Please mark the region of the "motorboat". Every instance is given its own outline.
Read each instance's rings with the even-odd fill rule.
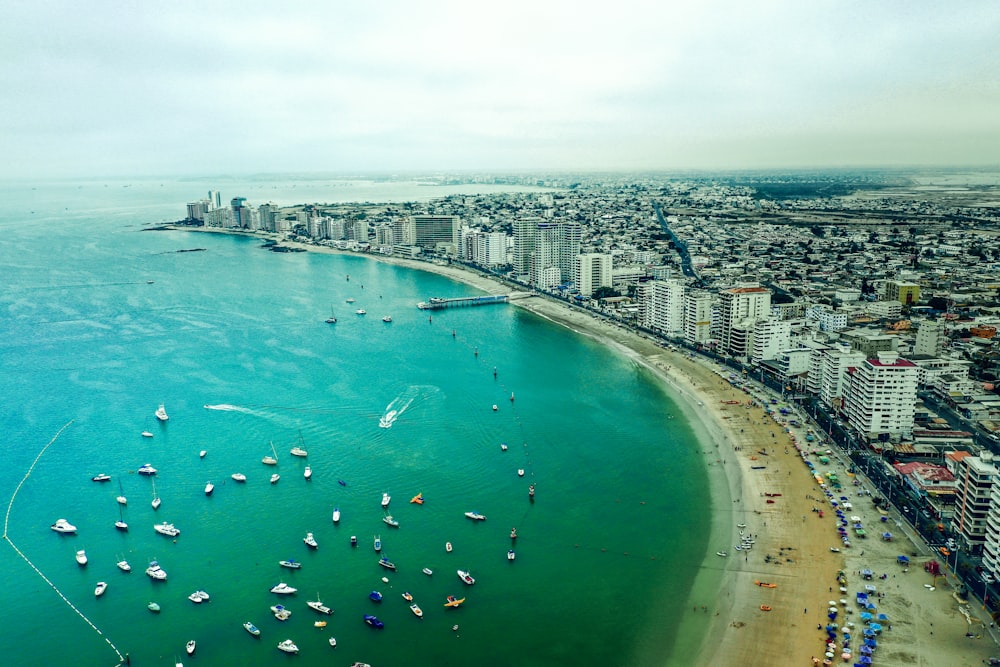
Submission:
[[[199,458],[205,458],[205,457],[207,454],[207,450],[200,450],[199,454]]]
[[[117,567],[122,571],[128,573],[126,572],[131,572],[131,566],[128,561],[124,559],[116,563]]]
[[[375,552],[380,552],[382,547],[380,536],[376,535],[373,540],[373,547]]]
[[[314,549],[318,549],[318,544],[314,537],[313,533],[309,532],[303,539],[304,543],[309,547]]]
[[[296,593],[297,589],[286,584],[282,582],[275,585],[271,587],[270,592],[277,594],[287,595]]]
[[[345,301],[347,302],[345,303],[354,303],[355,301],[356,300],[352,297],[348,297]]]
[[[159,524],[154,524],[154,530],[159,533],[167,536],[174,537],[178,536],[180,534],[180,530],[176,528],[173,524],[165,521]]]
[[[391,496],[386,492],[384,492],[382,497],[381,504],[382,507],[385,508],[389,506],[391,500]]]
[[[292,612],[280,604],[271,606],[270,609],[277,620],[284,621],[288,619],[292,614]]]
[[[158,613],[161,609],[160,605],[155,602],[151,602],[147,604],[147,609],[154,613]]]
[[[371,665],[367,663],[357,662],[356,662],[351,665],[351,667],[371,667]]]
[[[728,555],[728,553],[724,551],[720,551],[716,552],[716,555],[722,557],[727,557]]]
[[[399,522],[392,517],[392,515],[387,515],[382,518],[383,522],[392,527],[399,527]]]
[[[291,449],[290,452],[291,455],[299,457],[304,457],[308,456],[308,451],[300,447],[296,446]]]
[[[396,569],[395,564],[388,560],[384,555],[379,561],[379,565],[386,569],[395,571]]]
[[[86,556],[85,550],[80,550],[75,553],[75,558],[77,562],[81,567],[87,565],[88,561],[87,554]]]
[[[424,503],[424,499],[421,492],[412,498],[411,497],[410,503],[417,504],[422,504]]]
[[[498,411],[498,406],[497,404],[493,404],[492,406],[492,410],[495,412]]]
[[[473,520],[482,521],[486,520],[486,516],[475,511],[468,512],[464,512],[466,517]]]
[[[97,482],[105,482],[110,481],[111,478],[110,475],[102,473],[92,477],[92,481]]]
[[[339,509],[339,507],[335,507],[335,508],[332,515],[332,519],[333,523],[337,523],[339,522],[341,517],[341,513]]]
[[[417,604],[418,603],[411,603],[409,607],[413,614],[419,618],[423,616],[423,612]]]
[[[145,572],[152,579],[160,581],[163,581],[167,579],[167,573],[159,566],[158,562],[154,560],[155,561],[151,561]]]
[[[234,481],[242,483],[246,482],[246,475],[242,473],[235,473],[230,476]]]
[[[169,417],[166,411],[163,402],[158,407],[154,413],[157,419],[164,422],[168,420]]]
[[[315,621],[314,623],[314,627],[319,628],[325,628],[327,625],[327,621]]]
[[[312,475],[312,470],[311,466],[307,465],[304,470],[303,475],[306,480],[307,480],[311,479]]]
[[[400,595],[408,602],[412,602],[413,598],[412,594],[407,591],[408,592],[404,592]]]
[[[199,590],[194,593],[198,595],[198,596],[202,598],[203,601],[207,601],[210,599],[210,595],[205,591],[203,590]]]
[[[198,590],[189,595],[188,599],[195,603],[199,604],[204,601],[208,601],[210,597],[208,593],[202,590]]]
[[[446,603],[442,606],[449,607],[457,607],[465,602],[466,598],[458,598],[455,596],[449,595],[446,599]]]
[[[452,542],[448,541],[450,542],[446,542],[445,548],[447,553],[448,552],[452,552],[453,548]]]
[[[137,473],[141,475],[155,475],[158,471],[151,464],[147,463],[137,469]]]
[[[280,479],[280,475],[277,473],[273,473],[270,478],[270,483],[272,484],[276,484]]]
[[[519,469],[517,470],[517,474],[519,477],[523,477],[525,473],[524,469]]]
[[[279,561],[279,565],[291,569],[297,569],[301,568],[301,563],[290,559],[288,560],[283,560]]]
[[[423,568],[422,571],[425,575],[431,576],[433,575],[433,571],[429,568]]]
[[[511,561],[515,560],[515,552],[513,549],[509,549],[507,553],[507,561]]]
[[[210,495],[213,493],[214,489],[214,484],[210,481],[206,483],[204,490],[204,491],[206,495]]]
[[[366,310],[362,308],[363,309],[358,309],[355,311],[357,315],[362,315],[362,316],[366,314]]]
[[[296,644],[290,639],[286,639],[278,643],[277,648],[282,651],[288,653],[296,654],[299,650]]]
[[[382,602],[383,597],[380,591],[374,590],[369,593],[369,598],[374,602]]]
[[[96,586],[94,592],[95,597],[99,597],[103,595],[107,588],[108,584],[103,581],[99,581]]]
[[[475,582],[475,580],[468,571],[457,570],[457,574],[460,579],[465,583],[472,586]]]
[[[186,645],[186,651],[189,656],[195,653],[196,647],[196,640],[189,640]]]
[[[352,547],[356,547],[357,545],[357,539],[356,535],[352,535],[350,538],[350,543]]]
[[[384,316],[383,315],[382,321],[388,323],[392,322],[392,317],[388,315]]]
[[[77,529],[74,525],[70,524],[65,518],[59,518],[55,523],[50,526],[51,530],[62,533],[66,533],[68,534],[75,533]]]
[[[502,451],[507,451],[508,449],[508,445],[505,443],[501,443],[501,445],[500,446]]]
[[[375,615],[364,614],[364,622],[373,628],[380,629],[384,628],[384,623],[377,618]]]
[[[252,622],[248,621],[243,623],[244,629],[254,637],[260,637],[260,631]]]
[[[510,539],[515,540],[517,537],[516,527],[512,527],[510,534]]]
[[[337,643],[337,641],[335,637],[330,637],[329,639],[329,643],[331,647],[336,647]]]
[[[313,601],[307,601],[307,605],[316,612],[329,615],[333,613],[333,610],[328,606],[323,604],[319,597],[317,593],[317,600]]]
[[[141,436],[145,438],[150,438],[154,437],[152,432],[148,431],[143,431],[142,433],[141,431]]]

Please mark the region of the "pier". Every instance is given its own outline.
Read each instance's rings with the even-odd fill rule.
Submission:
[[[462,307],[486,305],[502,303],[508,303],[510,295],[489,295],[487,296],[447,298],[432,297],[428,301],[418,303],[417,307],[422,310],[435,310],[456,307]]]

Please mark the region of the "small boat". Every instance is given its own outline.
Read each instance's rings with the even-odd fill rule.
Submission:
[[[412,594],[407,591],[408,592],[404,592],[401,594],[404,600],[410,602],[414,599],[413,598]]]
[[[199,455],[200,458],[205,458],[205,457],[207,454],[207,450],[200,450]]]
[[[759,607],[761,611],[771,611],[772,607],[768,605],[763,605],[763,604]]]
[[[103,595],[107,588],[108,584],[103,581],[99,581],[96,586],[94,592],[95,597],[99,597]]]
[[[356,662],[351,665],[351,667],[371,667],[371,665],[367,663],[357,662]]]
[[[418,504],[422,504],[424,503],[424,499],[422,495],[422,493],[418,493],[417,495],[412,498],[411,497],[410,503]]]
[[[519,469],[517,470],[517,474],[519,477],[523,477],[525,473],[524,469]]]
[[[332,519],[333,523],[337,523],[339,522],[341,517],[341,513],[339,509],[339,507],[335,507],[335,508],[332,515]]]
[[[194,592],[188,596],[188,599],[197,604],[199,604],[204,601],[208,601],[211,597],[204,591],[199,590]]]
[[[331,646],[332,647],[336,647],[337,643],[337,642],[336,638],[332,637],[330,637],[328,641]]]
[[[347,304],[348,303],[354,303],[355,301],[356,300],[352,297],[350,297],[345,300]]]
[[[119,479],[120,494],[116,497],[116,501],[121,505],[127,505],[127,498],[124,496],[121,483]]]
[[[399,522],[392,517],[392,515],[387,515],[382,518],[383,522],[392,527],[399,527]]]
[[[470,512],[465,512],[465,516],[470,519],[480,521],[486,520],[486,516],[475,511],[468,511]]]
[[[50,526],[51,530],[62,533],[70,534],[76,532],[77,528],[71,524],[64,518],[59,518],[55,523]]]
[[[370,626],[377,629],[381,629],[384,627],[384,623],[377,618],[376,616],[372,615],[364,614],[364,622]]]
[[[278,643],[277,648],[282,651],[287,653],[298,654],[299,649],[290,638]]]
[[[244,629],[254,637],[260,637],[260,631],[252,622],[248,621],[243,624]]]
[[[105,482],[110,481],[111,478],[110,475],[102,473],[92,477],[92,481],[97,482]]]
[[[296,446],[290,450],[290,454],[297,457],[308,457],[308,451],[300,447]]]
[[[75,553],[75,558],[77,562],[80,566],[84,566],[88,564],[88,559],[86,555],[85,550],[80,550]]]
[[[728,555],[728,553],[724,551],[720,551],[716,552],[716,555],[722,557],[727,557]]]
[[[763,582],[755,580],[755,582],[754,583],[760,587],[769,588],[777,588],[777,584],[773,583]]]
[[[307,601],[307,605],[316,612],[329,615],[333,613],[333,611],[330,607],[323,604],[317,592],[317,600],[313,601]]]
[[[314,627],[321,628],[322,628],[326,627],[327,623],[326,621],[315,621],[314,623]]]
[[[168,420],[169,417],[166,411],[163,402],[158,407],[154,413],[157,419],[164,422]]]
[[[429,568],[423,568],[422,571],[425,575],[431,576],[433,575],[433,571]]]
[[[508,447],[506,443],[501,443],[501,445],[500,446],[502,451],[507,451],[508,449]]]
[[[304,470],[303,475],[306,480],[307,480],[311,479],[312,475],[312,470],[311,466],[307,465]]]
[[[408,606],[413,613],[418,618],[423,616],[423,612],[417,604],[418,603],[413,603]]]
[[[234,481],[242,483],[246,482],[246,475],[242,473],[235,473],[230,476]]]
[[[147,605],[147,609],[151,611],[151,612],[158,613],[161,609],[160,605],[155,602],[151,602]]]
[[[214,484],[210,481],[206,483],[204,490],[204,491],[206,495],[210,495],[213,493],[214,489]]]
[[[332,307],[331,309],[331,316],[326,319],[325,322],[329,324],[337,323],[337,319],[334,313]]]
[[[276,619],[280,621],[284,621],[288,619],[292,614],[292,612],[283,606],[284,605],[274,605],[270,607],[271,610]]]
[[[117,567],[122,571],[128,573],[126,572],[131,572],[131,566],[128,561],[124,559],[116,563]]]
[[[516,527],[512,527],[510,534],[510,538],[512,539],[516,539],[517,538]]]
[[[272,442],[271,441],[270,446],[272,450],[272,455],[265,455],[262,459],[262,463],[266,465],[277,465],[276,451],[275,450]]]
[[[345,487],[347,486],[347,484],[345,480],[340,479],[339,481],[338,479],[338,484]]]
[[[529,498],[534,498],[535,492],[535,486],[536,485],[533,484],[529,485]]]
[[[306,545],[311,548],[316,549],[318,548],[318,544],[314,537],[313,533],[309,532],[303,540]]]
[[[273,473],[270,478],[270,483],[272,484],[276,484],[280,479],[280,475],[277,473]]]
[[[141,431],[141,436],[145,438],[152,438],[154,434],[148,431],[143,431],[142,433]]]
[[[457,570],[457,575],[462,581],[468,585],[473,585],[475,582],[475,580],[468,571]]]
[[[282,582],[275,585],[271,587],[270,592],[277,594],[287,595],[296,593],[297,589],[286,584]]]
[[[381,504],[382,507],[385,508],[389,506],[391,500],[391,496],[386,492],[384,492],[382,497]]]
[[[392,322],[392,320],[391,316],[387,315],[385,316],[383,316],[382,321],[388,323]]]
[[[358,309],[355,311],[357,315],[365,315],[366,313],[365,309]]]
[[[515,560],[515,553],[513,549],[507,551],[507,561],[511,561]]]
[[[373,540],[373,547],[375,552],[380,552],[382,547],[381,543],[380,536],[376,535]]]
[[[387,557],[384,556],[379,559],[379,565],[387,569],[395,571],[396,569],[395,564],[388,560]]]
[[[446,599],[445,607],[457,607],[464,603],[466,599],[464,597],[459,599],[455,596],[449,595]]]
[[[383,576],[381,579],[382,582],[386,584],[388,584],[390,580],[389,581],[388,577]]]
[[[374,590],[369,593],[369,597],[372,601],[377,602],[381,602],[383,598],[382,593],[376,590]]]
[[[186,651],[188,655],[192,655],[196,649],[196,640],[189,640],[186,645]]]
[[[448,552],[452,552],[453,548],[452,544],[449,540],[449,542],[446,542],[445,548],[447,553]]]
[[[154,530],[159,533],[167,536],[174,537],[178,536],[181,532],[172,524],[164,521],[160,524],[154,524]]]
[[[149,476],[154,475],[158,472],[151,464],[147,463],[137,469],[137,473],[141,475],[145,475]]]
[[[350,538],[350,543],[352,547],[356,547],[357,545],[357,539],[356,535],[352,535]]]
[[[497,404],[493,404],[492,407],[493,412],[498,411],[498,406]]]
[[[151,505],[154,510],[158,509],[161,505],[161,500],[157,494],[155,488],[155,481],[152,481],[153,498],[151,502]]]
[[[301,568],[301,563],[290,559],[288,560],[283,560],[279,561],[279,565],[291,569],[297,569]]]
[[[124,531],[128,531],[128,524],[124,521],[122,513],[122,507],[120,504],[119,508],[120,516],[119,520],[115,522],[116,529]]]
[[[154,560],[155,561],[151,561],[145,572],[151,578],[155,580],[162,581],[167,580],[167,573],[159,566],[158,562]]]

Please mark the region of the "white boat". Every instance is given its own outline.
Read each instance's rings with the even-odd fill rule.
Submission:
[[[298,562],[292,559],[284,560],[279,561],[279,565],[291,569],[297,569],[301,568],[301,563]]]
[[[108,584],[103,581],[99,581],[96,586],[94,592],[95,597],[99,597],[103,595],[107,588]]]
[[[260,635],[260,631],[252,622],[248,621],[243,624],[244,629],[253,636],[257,637]]]
[[[394,571],[397,569],[394,563],[388,560],[387,556],[382,556],[379,561],[379,565],[386,569]]]
[[[303,540],[306,545],[314,549],[318,548],[318,544],[314,537],[314,534],[310,531]]]
[[[200,593],[196,591],[189,595],[188,598],[191,601],[197,604],[199,604],[205,600],[200,594]]]
[[[486,516],[479,513],[475,511],[471,511],[469,512],[465,512],[465,516],[473,520],[482,521],[486,520]]]
[[[290,639],[286,639],[281,642],[276,647],[283,652],[296,654],[299,650],[296,644]]]
[[[373,547],[375,552],[380,552],[382,547],[380,536],[376,535],[373,539]]]
[[[415,602],[411,604],[410,603],[409,607],[413,614],[419,618],[423,616],[423,613],[419,606]]]
[[[154,434],[148,431],[143,431],[142,433],[141,431],[141,436],[145,438],[152,438]]]
[[[525,473],[525,470],[523,469],[519,469],[518,468],[517,473],[519,477],[523,477]]]
[[[127,498],[124,496],[122,488],[121,481],[119,481],[120,492],[119,496],[116,497],[116,501],[121,505],[127,505]]]
[[[103,482],[110,481],[111,478],[109,474],[102,473],[92,477],[92,481],[97,482]]]
[[[498,411],[498,406],[497,404],[493,404],[492,407],[493,412]]]
[[[282,605],[274,605],[270,607],[270,608],[276,619],[280,621],[284,621],[288,619],[293,613]]]
[[[76,552],[75,557],[76,560],[79,565],[84,566],[87,564],[88,560],[86,555],[85,550],[80,550]]]
[[[389,506],[391,500],[391,496],[386,492],[384,492],[382,497],[381,504],[382,507],[385,508]]]
[[[167,536],[174,537],[178,536],[180,534],[180,530],[176,528],[173,524],[165,521],[159,524],[154,524],[154,530],[159,533]]]
[[[124,572],[130,572],[132,568],[128,561],[123,559],[116,564],[118,568]]]
[[[392,322],[392,317],[388,315],[387,315],[382,318],[382,321],[388,323]]]
[[[161,608],[159,604],[155,602],[152,602],[148,603],[147,608],[152,612],[156,613],[160,612]]]
[[[272,484],[276,484],[280,479],[280,475],[277,473],[273,473],[270,478],[270,483]]]
[[[728,553],[724,551],[720,551],[716,552],[716,555],[722,557],[727,557],[728,555]]]
[[[515,560],[515,553],[513,549],[507,551],[507,558],[510,562],[511,561]]]
[[[355,299],[351,297],[350,297],[345,300],[347,304],[348,303],[354,303],[355,301]]]
[[[331,308],[331,316],[326,319],[325,322],[329,324],[337,323],[337,319],[333,310],[333,308]]]
[[[145,462],[141,467],[137,469],[137,473],[141,475],[155,475],[158,471],[150,464]]]
[[[297,589],[286,584],[282,582],[277,584],[270,589],[270,592],[277,594],[287,595],[296,593]]]
[[[201,450],[199,453],[199,457],[204,459],[207,454],[207,450]]]
[[[276,451],[275,450],[272,441],[270,444],[272,451],[272,455],[266,455],[262,459],[262,463],[266,465],[277,465]]]
[[[120,517],[118,521],[115,522],[116,529],[124,531],[128,531],[128,524],[124,521],[122,511],[122,507],[120,504],[119,509]]]
[[[363,309],[359,309],[355,311],[357,315],[365,315],[366,313],[367,312]]]
[[[341,517],[341,513],[339,509],[339,507],[335,507],[335,508],[332,515],[332,519],[333,523],[337,523],[339,522]]]
[[[389,410],[386,414],[380,417],[379,424],[380,428],[391,428],[397,416],[397,410]]]
[[[210,481],[206,483],[206,485],[204,491],[206,495],[210,495],[213,493],[214,489],[214,484]]]
[[[192,655],[196,649],[196,640],[189,640],[186,645],[186,651],[188,655]]]
[[[161,403],[157,409],[154,414],[158,420],[163,421],[168,421],[169,417],[166,411],[163,403]]]
[[[290,452],[291,455],[299,457],[304,457],[308,456],[308,451],[300,447],[296,446],[291,449]]]
[[[155,481],[156,480],[152,481],[152,486],[153,498],[151,502],[151,507],[155,510],[159,508],[161,504],[161,500],[157,494],[155,488]]]
[[[318,594],[317,595],[317,601],[307,601],[307,605],[312,609],[320,613],[329,615],[333,613],[332,609],[322,603]]]
[[[433,572],[430,568],[423,568],[422,571],[425,575],[432,576]]]
[[[392,527],[399,527],[399,522],[392,517],[392,515],[387,515],[382,518],[383,522]]]
[[[198,596],[204,601],[208,601],[210,598],[210,596],[206,591],[202,590],[198,590],[192,595],[196,595]]]
[[[167,579],[167,573],[159,565],[156,560],[150,562],[149,566],[145,571],[148,576],[153,579],[162,581]]]
[[[501,443],[501,445],[500,446],[502,451],[507,451],[508,449],[508,447],[506,443]]]
[[[246,475],[242,473],[235,473],[231,475],[232,479],[237,482],[246,482]]]
[[[312,471],[311,466],[307,465],[304,470],[303,475],[306,480],[307,480],[311,479],[312,473]]]
[[[475,580],[468,571],[457,570],[458,577],[465,583],[472,586],[475,582]]]
[[[452,544],[449,540],[449,542],[446,542],[445,548],[447,553],[448,552],[452,552],[453,548]]]
[[[59,518],[55,523],[50,526],[51,530],[62,533],[75,533],[77,529],[74,525],[70,524],[65,518]]]
[[[331,647],[335,647],[337,646],[337,642],[336,638],[332,637],[329,638],[329,643]]]

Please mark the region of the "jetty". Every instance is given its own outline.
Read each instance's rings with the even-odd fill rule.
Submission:
[[[424,302],[418,302],[417,307],[422,310],[436,310],[457,307],[464,307],[508,303],[510,295],[493,295],[469,297],[443,298],[433,297]]]

